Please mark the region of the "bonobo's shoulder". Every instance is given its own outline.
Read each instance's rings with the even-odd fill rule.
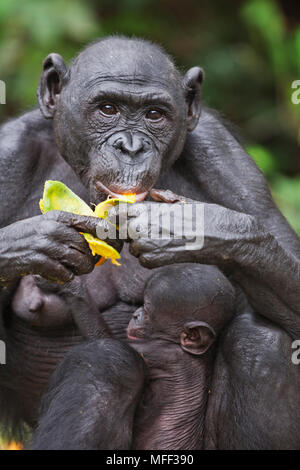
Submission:
[[[223,132],[231,134],[236,140],[243,144],[242,137],[238,126],[233,123],[226,118],[221,112],[208,107],[203,107],[201,113],[199,121],[195,129],[192,133],[194,138],[198,136],[201,138],[206,135],[218,135]]]
[[[0,130],[2,132],[12,132],[14,129],[20,132],[25,130],[30,131],[34,131],[38,132],[42,131],[46,132],[52,130],[52,125],[50,120],[45,119],[38,108],[36,108],[15,118],[8,119],[8,121],[1,125]]]
[[[51,121],[46,121],[42,116],[39,110],[35,110],[22,115],[15,119],[10,120],[0,127],[0,197],[1,201],[0,216],[0,228],[23,217],[34,215],[34,211],[31,211],[33,202],[38,207],[36,200],[38,196],[33,197],[34,191],[37,186],[37,182],[34,179],[35,174],[43,163],[40,157],[44,155],[44,161],[50,162],[49,152],[56,148],[53,137],[52,125]],[[28,197],[31,202],[24,204]],[[40,194],[43,188],[38,188]]]
[[[0,158],[1,160],[6,157],[12,157],[20,146],[24,150],[28,144],[40,141],[42,142],[49,139],[53,140],[52,122],[45,119],[42,115],[39,109],[35,109],[16,118],[8,120],[8,121],[0,126]]]

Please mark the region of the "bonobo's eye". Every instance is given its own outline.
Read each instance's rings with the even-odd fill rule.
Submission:
[[[117,107],[113,104],[109,103],[105,103],[100,106],[100,110],[102,113],[103,114],[107,116],[111,116],[117,114],[118,112],[118,111]]]
[[[147,112],[146,117],[148,120],[155,121],[160,121],[163,117],[164,116],[163,112],[158,109],[152,109]]]

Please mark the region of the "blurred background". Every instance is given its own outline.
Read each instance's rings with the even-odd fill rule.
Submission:
[[[240,128],[246,147],[266,175],[277,203],[294,228],[300,235],[300,105],[292,104],[292,82],[300,79],[300,2],[291,0],[230,0],[224,1],[192,0],[25,0],[2,0],[0,4],[0,79],[7,83],[7,105],[0,105],[0,122],[36,106],[36,91],[43,59],[49,52],[59,52],[67,62],[84,46],[93,39],[113,33],[141,36],[159,42],[174,56],[178,66],[184,69],[194,65],[200,65],[205,69],[206,78],[203,90],[203,99],[206,104],[219,110]]]

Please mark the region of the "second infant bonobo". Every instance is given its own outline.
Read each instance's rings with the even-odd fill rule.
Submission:
[[[150,278],[146,286],[143,306],[135,312],[128,326],[128,338],[132,347],[142,354],[148,367],[148,384],[145,388],[142,401],[138,409],[134,430],[133,449],[201,449],[203,444],[205,412],[209,391],[209,386],[213,363],[213,346],[219,334],[231,317],[234,310],[234,290],[229,280],[212,266],[199,266],[185,264],[169,266],[167,270],[162,268]],[[199,278],[207,285],[204,290],[197,288],[197,282]]]

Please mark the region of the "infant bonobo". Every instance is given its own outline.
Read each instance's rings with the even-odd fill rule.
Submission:
[[[191,264],[179,264],[162,268],[149,279],[145,289],[144,306],[135,312],[128,326],[128,336],[131,346],[141,353],[145,360],[149,370],[148,379],[149,383],[146,387],[138,410],[134,428],[134,449],[200,449],[203,444],[204,421],[209,389],[210,377],[213,365],[213,346],[219,334],[233,314],[235,297],[234,290],[230,282],[215,267]],[[203,291],[198,286],[198,279],[204,287]]]

